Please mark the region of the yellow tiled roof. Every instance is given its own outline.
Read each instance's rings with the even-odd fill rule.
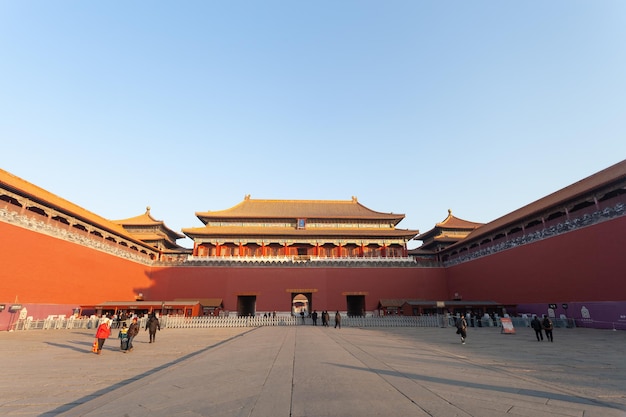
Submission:
[[[430,239],[445,240],[444,237],[449,238],[448,241],[453,242],[460,240],[472,231],[482,226],[482,223],[472,222],[458,218],[452,215],[452,212],[449,208],[448,215],[442,222],[436,224],[435,227],[426,232],[422,233],[414,239],[426,242]],[[448,236],[445,232],[445,230],[456,229],[460,233],[464,232],[465,234],[461,236],[460,235],[454,236]],[[438,233],[442,232],[443,229],[444,236],[439,236]]]
[[[522,218],[540,213],[548,208],[585,194],[591,190],[611,184],[626,178],[626,159],[616,164],[553,193],[482,226],[474,230],[467,236],[466,240],[473,239],[479,239],[483,236],[493,232],[517,221]]]
[[[404,214],[384,213],[374,211],[362,205],[354,197],[350,200],[276,200],[252,199],[247,195],[244,201],[229,209],[218,211],[197,212],[196,216],[206,224],[210,219],[256,218],[274,219],[278,218],[331,219],[362,219],[394,221],[395,225],[404,218]]]
[[[124,238],[151,248],[151,246],[139,241],[126,231],[122,226],[95,214],[50,192],[4,170],[0,169],[0,184],[8,190],[12,190],[17,194],[23,195],[48,207],[54,208],[60,212],[64,212],[71,216],[86,222],[102,229],[107,230]]]
[[[483,225],[482,223],[473,222],[461,219],[452,215],[452,211],[448,209],[448,216],[441,222],[436,224],[436,227],[448,228],[467,229],[475,229]]]
[[[163,221],[154,219],[150,213],[150,207],[147,207],[145,213],[141,215],[125,219],[117,220],[112,221],[123,226],[144,226],[148,227],[155,226],[160,226],[166,233],[174,235],[179,238],[183,238],[185,236],[178,233],[167,227]],[[140,236],[142,233],[135,233],[131,233],[135,236]]]
[[[160,241],[166,239],[165,237],[159,234],[155,233],[132,233],[133,236],[138,239],[145,242],[146,241]]]
[[[150,213],[150,207],[147,207],[145,213],[141,215],[125,219],[117,220],[113,220],[115,223],[123,225],[144,226],[162,225],[165,223],[162,221],[158,221],[153,218]]]

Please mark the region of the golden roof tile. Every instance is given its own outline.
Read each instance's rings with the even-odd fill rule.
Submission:
[[[279,200],[251,199],[248,194],[242,202],[231,208],[219,211],[196,212],[196,216],[205,224],[212,219],[257,218],[275,219],[279,218],[330,219],[360,219],[393,221],[395,225],[404,218],[404,214],[384,213],[374,211],[364,206],[354,197],[350,200]]]
[[[506,227],[517,222],[521,219],[541,213],[549,208],[557,206],[566,202],[584,195],[592,190],[610,185],[626,179],[626,160],[622,161],[553,193],[486,224],[472,231],[464,240],[465,242],[469,240],[478,239],[495,231]],[[460,242],[457,244],[464,244]]]
[[[450,208],[448,211],[448,216],[441,222],[436,224],[436,227],[446,228],[461,229],[475,229],[483,225],[483,223],[473,222],[458,218],[453,215]]]
[[[90,224],[118,235],[134,242],[139,243],[153,249],[151,246],[146,244],[135,238],[120,225],[113,222],[87,210],[46,190],[27,181],[4,170],[0,169],[0,185],[8,190],[16,193],[39,203],[43,206],[49,207]]]
[[[159,226],[165,233],[176,236],[178,238],[184,238],[184,235],[176,232],[165,225],[164,221],[155,219],[151,216],[150,212],[151,208],[148,206],[145,213],[138,216],[133,217],[125,219],[117,220],[113,220],[113,222],[122,226],[133,226],[138,227],[142,226],[149,227]],[[141,233],[137,233],[133,232],[131,233],[136,236]]]

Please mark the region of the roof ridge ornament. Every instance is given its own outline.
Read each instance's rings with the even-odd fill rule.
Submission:
[[[352,196],[352,202],[358,203],[358,200],[356,196]]]

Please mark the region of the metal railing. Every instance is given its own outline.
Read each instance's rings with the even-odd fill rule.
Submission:
[[[304,320],[300,317],[287,314],[282,314],[275,317],[251,316],[247,317],[231,316],[205,316],[201,317],[163,316],[159,318],[161,328],[214,328],[237,327],[286,326],[313,325],[312,319],[306,316]],[[353,317],[342,314],[341,326],[346,327],[455,327],[455,316],[377,316]],[[12,331],[76,329],[96,329],[101,319],[97,317],[89,318],[52,318],[35,320],[30,317],[13,322],[7,330]],[[572,328],[579,327],[603,329],[626,330],[626,323],[603,322],[586,319],[560,318],[551,318],[555,328]],[[478,320],[468,321],[469,327],[501,327],[500,317],[495,319],[482,319],[479,326]],[[512,317],[513,326],[517,328],[530,328],[530,318]],[[144,316],[138,323],[140,328],[144,328],[147,320]],[[334,314],[331,314],[329,326],[335,326]],[[113,321],[113,329],[118,328],[122,323]],[[320,317],[316,324],[321,326],[322,322]],[[131,320],[126,320],[128,326]]]
[[[313,325],[312,319],[306,316],[304,320],[300,317],[286,314],[274,317],[252,316],[205,316],[201,317],[163,316],[159,318],[161,328],[214,328],[237,327],[286,326]],[[379,316],[353,317],[342,315],[341,326],[346,327],[441,327],[445,324],[443,316]],[[95,330],[99,324],[101,319],[96,317],[92,318],[51,318],[37,320],[30,318],[18,320],[7,330],[15,331],[75,329],[90,329]],[[138,323],[141,328],[145,327],[146,317],[140,319]],[[331,314],[329,325],[334,327],[335,323],[334,314]],[[120,322],[113,322],[112,329],[120,327]],[[321,318],[317,320],[317,325],[322,325]],[[129,319],[125,323],[130,324]]]

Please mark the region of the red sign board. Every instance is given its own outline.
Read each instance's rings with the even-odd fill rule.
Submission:
[[[501,321],[502,329],[502,333],[509,334],[515,334],[515,329],[512,322],[510,318],[502,318]]]

